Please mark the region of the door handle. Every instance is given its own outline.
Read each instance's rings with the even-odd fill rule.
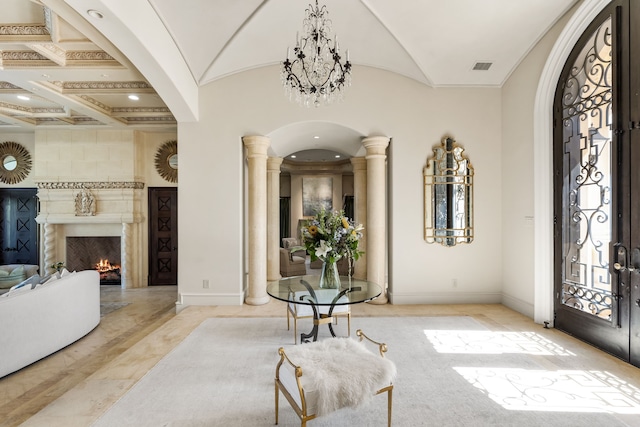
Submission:
[[[626,261],[627,257],[627,252],[626,248],[618,243],[616,243],[613,247],[614,258],[613,269],[619,272],[623,272],[627,269],[627,265]],[[633,271],[633,268],[629,269]]]

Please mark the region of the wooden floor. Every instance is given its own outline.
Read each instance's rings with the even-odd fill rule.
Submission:
[[[160,287],[126,290],[111,286],[102,286],[101,291],[101,302],[108,306],[114,303],[129,303],[123,307],[106,314],[97,328],[81,340],[50,356],[0,380],[0,426],[88,426],[125,393],[147,372],[205,319],[211,317],[282,317],[286,329],[285,304],[274,300],[262,306],[233,306],[189,307],[175,315],[176,287]],[[534,331],[542,333],[557,344],[579,345],[601,361],[603,368],[615,375],[640,385],[640,370],[554,329],[545,329],[528,318],[501,305],[391,305],[361,304],[352,307],[353,316],[432,316],[469,315],[491,330]]]

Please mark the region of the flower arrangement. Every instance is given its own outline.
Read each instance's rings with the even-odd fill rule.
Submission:
[[[359,241],[362,237],[363,226],[355,224],[345,216],[343,211],[328,212],[323,208],[317,213],[313,219],[309,220],[306,227],[302,227],[303,244],[312,261],[319,259],[326,263],[335,263],[343,257],[348,257],[349,260],[357,260],[364,252],[358,250]]]

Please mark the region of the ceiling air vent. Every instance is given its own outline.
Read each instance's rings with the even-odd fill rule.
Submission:
[[[478,62],[473,66],[473,70],[485,71],[489,69],[491,67],[492,63],[490,62]]]

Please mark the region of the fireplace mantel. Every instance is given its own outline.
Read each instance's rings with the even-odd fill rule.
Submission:
[[[133,255],[141,253],[141,245],[143,240],[141,224],[144,220],[144,183],[136,181],[65,181],[41,181],[37,183],[40,208],[36,221],[41,227],[45,266],[60,261],[66,257],[66,250],[60,246],[66,239],[69,227],[82,227],[84,235],[99,237],[105,225],[113,225],[110,230],[120,234],[121,240],[122,287],[143,287],[140,261],[135,263]],[[76,204],[76,199],[81,191],[89,192],[95,201],[95,211],[88,215],[79,213]]]
[[[143,216],[140,214],[101,214],[93,216],[77,216],[73,214],[46,214],[40,213],[36,218],[36,222],[40,224],[113,224],[138,223],[143,221]]]

